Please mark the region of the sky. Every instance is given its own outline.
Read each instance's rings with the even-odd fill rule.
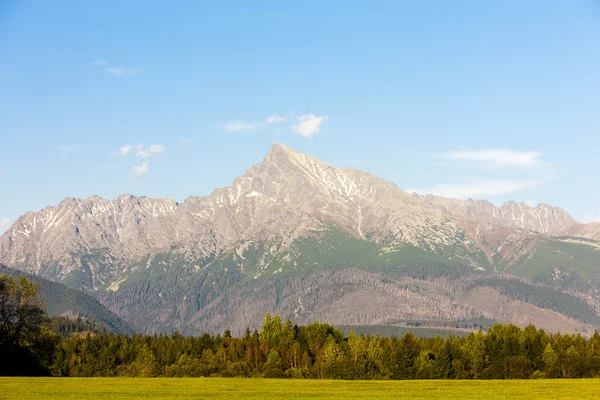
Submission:
[[[339,167],[357,168],[385,178],[405,190],[459,198],[487,199],[499,205],[506,200],[560,206],[584,223],[600,219],[600,156],[600,3],[594,0],[412,1],[124,1],[2,0],[0,8],[0,233],[22,214],[59,203],[65,197],[84,198],[95,194],[111,200],[122,193],[177,199],[208,195],[216,188],[228,186],[250,166],[260,162],[275,141]]]

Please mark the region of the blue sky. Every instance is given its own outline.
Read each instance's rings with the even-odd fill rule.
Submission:
[[[150,1],[5,1],[0,4],[0,231],[25,212],[58,203],[63,197],[85,197],[96,194],[109,199],[123,193],[182,200],[191,195],[208,195],[214,188],[226,186],[264,156],[272,143],[277,141],[337,166],[359,168],[389,180],[406,189],[464,198],[486,198],[499,204],[508,199],[559,205],[580,220],[600,219],[599,185],[600,156],[600,5],[595,1],[340,1],[256,2]]]

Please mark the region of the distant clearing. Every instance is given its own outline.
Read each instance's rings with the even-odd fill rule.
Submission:
[[[217,399],[399,399],[404,398],[433,400],[438,399],[587,399],[600,398],[600,380],[587,379],[571,380],[443,381],[442,380],[416,381],[354,381],[245,379],[209,378],[6,378],[0,378],[0,399],[62,399]]]

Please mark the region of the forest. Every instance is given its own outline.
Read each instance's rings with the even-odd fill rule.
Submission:
[[[370,335],[344,334],[333,326],[317,322],[300,326],[276,316],[266,315],[260,330],[252,331],[248,328],[242,337],[233,337],[229,331],[215,335],[186,336],[176,333],[169,335],[123,335],[112,333],[92,321],[65,318],[51,319],[45,316],[43,305],[37,296],[37,286],[26,278],[0,277],[0,375],[42,375],[84,377],[105,377],[118,376],[141,377],[253,377],[312,379],[503,379],[600,377],[600,335],[596,332],[588,339],[579,334],[547,333],[530,325],[523,329],[513,325],[494,325],[485,331],[480,330],[463,337],[419,338],[409,332],[399,338]]]

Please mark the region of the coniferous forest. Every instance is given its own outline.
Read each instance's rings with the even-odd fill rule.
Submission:
[[[335,327],[321,323],[298,326],[267,313],[260,331],[248,331],[241,337],[233,337],[228,330],[222,334],[185,337],[177,333],[170,335],[121,335],[112,333],[90,321],[63,318],[51,319],[45,317],[43,307],[36,295],[37,286],[26,279],[0,276],[0,375],[42,375],[88,377],[96,376],[185,377],[248,377],[324,379],[503,379],[600,377],[600,336],[597,332],[589,338],[570,334],[549,334],[532,326],[522,329],[513,325],[494,325],[485,332],[474,332],[465,337],[431,338],[418,338],[409,332],[400,338],[349,334],[345,336]]]

